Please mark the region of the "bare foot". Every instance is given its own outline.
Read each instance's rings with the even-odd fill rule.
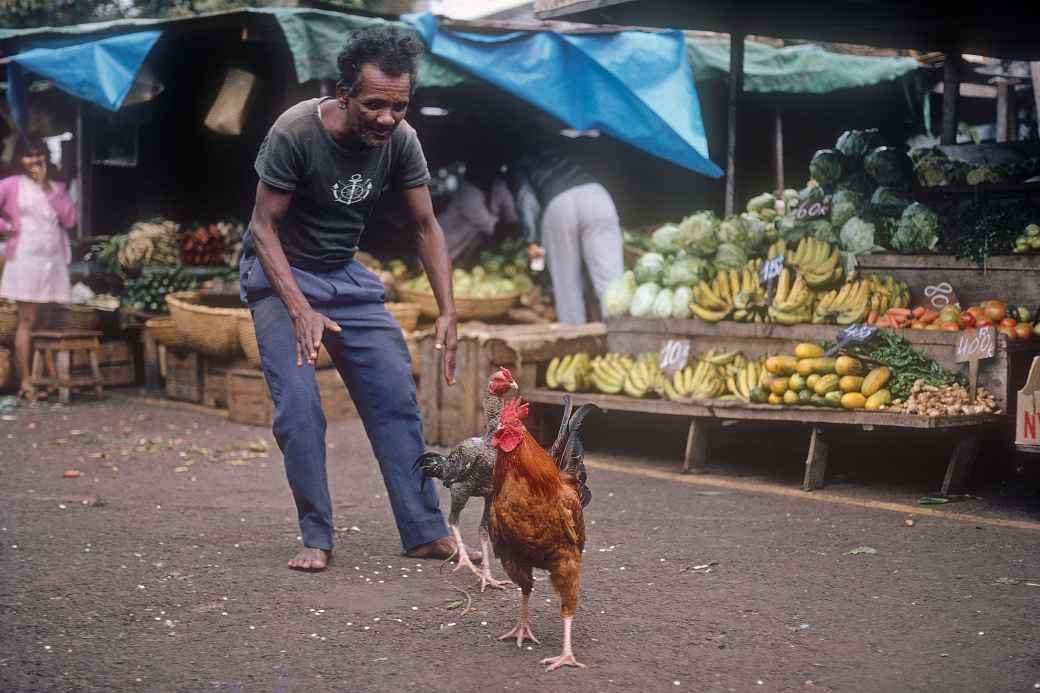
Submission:
[[[533,634],[529,626],[526,622],[520,622],[510,631],[500,636],[498,640],[507,640],[515,638],[517,643],[517,647],[522,647],[525,638],[537,644],[541,643]]]
[[[331,559],[332,552],[329,550],[307,547],[298,552],[287,564],[290,569],[308,572],[321,572],[326,569]]]
[[[457,550],[457,546],[454,540],[448,537],[444,537],[437,540],[414,548],[405,554],[409,558],[427,559],[448,560],[456,556]],[[480,563],[482,560],[482,554],[477,551],[468,552],[468,559],[473,563]]]
[[[557,657],[548,658],[541,660],[541,664],[547,665],[546,671],[551,671],[564,666],[569,666],[573,667],[586,668],[586,666],[575,659],[573,653],[566,652]]]

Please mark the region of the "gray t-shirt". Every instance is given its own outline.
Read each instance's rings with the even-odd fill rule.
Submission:
[[[294,193],[278,236],[291,266],[307,271],[330,272],[345,265],[355,254],[361,234],[384,189],[402,190],[427,184],[430,179],[424,155],[414,129],[403,120],[385,145],[375,148],[349,149],[336,142],[321,124],[319,105],[324,99],[305,100],[285,111],[274,123],[260,147],[255,164],[260,180],[275,188]],[[254,251],[251,234],[246,234],[245,253]]]

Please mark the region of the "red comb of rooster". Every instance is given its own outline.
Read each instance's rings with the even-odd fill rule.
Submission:
[[[515,425],[520,423],[527,418],[529,411],[529,404],[522,401],[519,397],[506,403],[501,413],[500,418],[502,425]]]
[[[500,367],[498,371],[491,376],[488,387],[488,394],[498,395],[502,394],[505,390],[509,389],[514,381],[513,377],[510,371],[504,367]]]

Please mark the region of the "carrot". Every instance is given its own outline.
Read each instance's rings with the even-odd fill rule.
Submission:
[[[888,312],[890,314],[902,318],[906,318],[910,316],[912,312],[910,309],[904,308],[890,308]]]
[[[867,320],[867,325],[873,325],[877,322],[878,318],[878,314],[876,310],[871,310],[868,315]]]
[[[888,315],[884,315],[877,320],[876,326],[881,327],[893,327],[891,319]]]
[[[935,310],[927,309],[922,315],[920,319],[923,323],[930,324],[933,322],[939,317],[939,313]]]
[[[919,319],[923,316],[926,311],[925,307],[919,306],[913,309],[912,314],[915,319]]]

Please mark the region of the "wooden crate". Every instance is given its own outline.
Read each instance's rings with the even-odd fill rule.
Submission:
[[[15,380],[15,367],[13,355],[13,351],[4,347],[0,347],[0,392],[4,392],[13,387]]]
[[[203,358],[194,351],[166,350],[166,370],[165,393],[168,398],[181,401],[199,403],[203,402],[204,366]]]
[[[203,388],[202,403],[206,406],[216,408],[228,408],[230,400],[229,395],[228,375],[231,370],[249,367],[248,363],[244,358],[230,361],[222,360],[216,360],[205,357],[200,357],[203,362]]]
[[[228,415],[230,420],[249,425],[268,426],[272,425],[273,405],[262,372],[252,368],[237,368],[227,371]],[[357,416],[356,409],[338,372],[333,368],[316,370],[320,394],[327,422],[340,421]]]
[[[987,299],[998,299],[1033,308],[1040,304],[1040,283],[1037,279],[1040,268],[1040,255],[997,256],[988,258],[984,270],[972,261],[941,255],[907,255],[880,254],[857,257],[860,272],[890,275],[908,283],[914,302],[924,305],[923,288],[946,281],[952,285],[963,307],[978,304]]]
[[[107,387],[130,385],[136,383],[136,364],[134,348],[129,341],[122,339],[101,341],[98,356],[103,385]],[[89,355],[84,350],[71,353],[71,373],[72,377],[90,375]]]
[[[539,325],[488,325],[481,323],[468,323],[461,326],[456,371],[456,385],[448,386],[444,383],[441,352],[435,349],[435,337],[431,330],[416,334],[419,357],[418,399],[422,415],[425,439],[431,444],[453,445],[467,437],[482,434],[484,429],[482,402],[488,378],[496,367],[505,366],[512,370],[522,392],[536,385],[538,364],[550,360],[553,356],[574,351],[603,352],[606,346],[606,331],[602,323],[574,326],[557,324]]]

